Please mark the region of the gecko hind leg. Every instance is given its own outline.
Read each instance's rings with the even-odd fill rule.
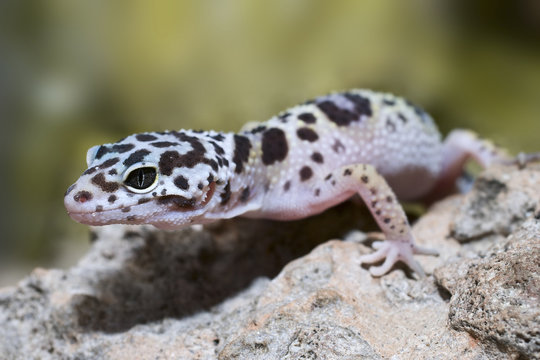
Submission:
[[[476,161],[482,168],[486,168],[492,164],[497,163],[505,164],[516,163],[514,159],[509,155],[505,149],[498,147],[492,142],[488,140],[480,138],[473,132],[468,130],[458,129],[450,132],[444,142],[442,152],[442,165],[438,177],[437,182],[429,194],[422,199],[425,203],[430,204],[448,195],[458,192],[459,188],[457,180],[462,176],[465,165],[470,158]]]

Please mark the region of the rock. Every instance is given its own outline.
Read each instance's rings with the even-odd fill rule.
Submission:
[[[508,352],[533,358],[540,358],[540,221],[531,218],[516,232],[506,240],[492,247],[484,257],[463,261],[458,268],[451,264],[438,268],[435,273],[438,282],[452,294],[449,311],[449,321],[453,329],[470,332],[475,338],[492,342],[507,349]]]
[[[535,217],[540,167],[535,165],[522,170],[508,167],[493,168],[480,177],[472,192],[464,196],[453,196],[433,206],[413,227],[419,245],[440,249],[440,257],[417,256],[430,277],[419,279],[406,268],[399,266],[382,278],[374,279],[358,261],[359,255],[372,251],[367,245],[372,240],[356,233],[344,235],[353,228],[370,229],[369,223],[358,224],[359,217],[369,218],[365,211],[348,204],[303,221],[285,222],[239,219],[176,232],[163,232],[150,227],[111,226],[95,229],[94,243],[89,253],[74,267],[65,271],[37,269],[14,287],[0,289],[0,358],[5,359],[300,359],[380,359],[384,358],[477,359],[540,358],[540,284],[540,221]],[[336,236],[349,241],[325,241]]]
[[[538,206],[540,199],[540,172],[532,170],[538,168],[538,165],[529,165],[529,169],[517,170],[507,173],[499,167],[488,168],[475,183],[474,190],[467,194],[457,213],[452,229],[453,237],[460,241],[465,242],[492,234],[499,234],[505,236],[517,228],[527,218],[533,215]]]

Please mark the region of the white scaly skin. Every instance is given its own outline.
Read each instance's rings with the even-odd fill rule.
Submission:
[[[292,108],[265,122],[246,125],[238,134],[184,130],[176,132],[144,133],[129,136],[115,143],[91,148],[87,156],[88,169],[67,192],[64,201],[69,214],[74,220],[91,225],[103,225],[116,223],[151,224],[161,228],[172,229],[238,216],[244,216],[288,220],[306,217],[323,211],[357,194],[364,200],[386,237],[386,242],[375,244],[376,252],[362,257],[361,262],[371,263],[385,259],[384,264],[370,268],[374,276],[384,275],[400,259],[421,275],[423,270],[413,258],[414,254],[437,254],[432,250],[416,246],[407,219],[398,200],[434,199],[451,192],[467,158],[472,156],[484,167],[495,161],[508,161],[507,155],[489,142],[477,138],[471,131],[454,130],[443,143],[434,122],[424,111],[399,97],[367,90],[352,90],[347,92],[326,95]]]

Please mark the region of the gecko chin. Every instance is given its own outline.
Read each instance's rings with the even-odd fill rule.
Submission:
[[[193,206],[187,207],[178,207],[177,203],[171,203],[168,199],[165,203],[162,199],[158,199],[148,203],[137,205],[99,211],[90,211],[86,212],[76,211],[72,212],[68,211],[69,216],[74,220],[80,223],[93,226],[99,226],[113,224],[129,224],[133,225],[146,224],[162,223],[164,218],[171,215],[171,207],[174,206],[177,217],[184,220],[183,223],[189,223],[190,219],[195,218],[205,212],[205,208]]]

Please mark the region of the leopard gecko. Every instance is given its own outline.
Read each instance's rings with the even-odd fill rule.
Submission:
[[[66,192],[64,202],[70,217],[79,222],[90,225],[123,224],[151,224],[159,228],[172,229],[240,216],[285,220],[299,219],[321,212],[358,194],[366,204],[385,236],[386,241],[374,243],[375,253],[360,256],[360,262],[371,264],[384,260],[383,265],[369,267],[373,277],[387,273],[397,261],[402,261],[422,276],[422,269],[412,256],[416,254],[436,255],[437,251],[416,245],[407,218],[399,201],[419,200],[451,193],[466,161],[471,156],[484,167],[496,161],[509,159],[506,153],[467,130],[453,130],[444,141],[431,117],[419,107],[400,97],[368,90],[352,90],[325,95],[291,108],[265,122],[247,124],[237,133],[186,130],[142,133],[131,135],[115,143],[91,147],[86,155],[88,168]]]

